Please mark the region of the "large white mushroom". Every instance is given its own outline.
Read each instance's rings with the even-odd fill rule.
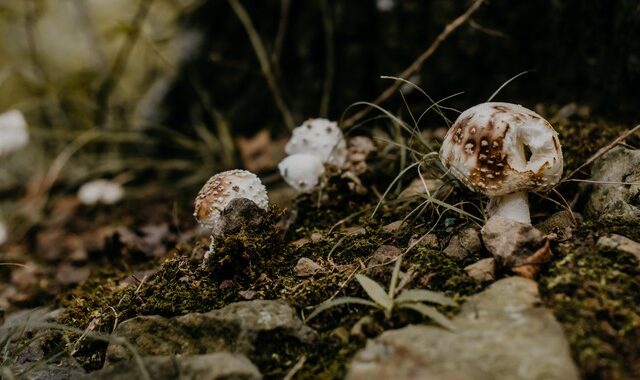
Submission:
[[[333,122],[326,119],[318,118],[316,119],[309,119],[300,126],[295,128],[290,139],[285,147],[285,152],[289,155],[300,153],[314,155],[320,158],[323,163],[341,167],[345,164],[347,157],[347,149],[346,142],[342,133],[336,122]]]
[[[298,153],[286,157],[278,165],[280,172],[285,181],[299,193],[307,193],[312,192],[314,188],[318,185],[319,179],[325,171],[324,165],[321,159],[317,156],[309,154]]]
[[[463,112],[449,130],[440,149],[440,158],[445,167],[468,187],[490,197],[487,209],[489,216],[497,215],[524,223],[531,223],[527,193],[531,191],[542,191],[550,188],[559,181],[563,170],[563,160],[561,147],[557,133],[545,119],[531,110],[516,104],[491,102],[477,105]]]

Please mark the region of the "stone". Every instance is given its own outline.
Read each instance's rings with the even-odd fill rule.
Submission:
[[[412,325],[396,330],[389,330],[369,342],[364,349],[360,350],[350,364],[346,379],[351,380],[380,380],[384,379],[405,380],[414,379],[453,380],[570,380],[580,378],[577,369],[571,358],[570,348],[561,326],[551,311],[541,306],[537,284],[533,281],[518,277],[510,277],[496,282],[484,291],[470,298],[463,306],[459,315],[453,318],[452,323],[457,327],[455,332],[432,326]]]
[[[424,247],[433,249],[437,249],[439,246],[438,238],[436,234],[431,233],[427,233],[419,237],[412,237],[409,242],[409,246],[420,247]]]
[[[592,191],[587,202],[586,211],[588,215],[603,222],[628,223],[640,223],[640,166],[640,150],[633,150],[619,147],[613,149],[595,161],[591,169],[591,181],[613,182],[612,183],[592,184]],[[636,184],[630,185],[623,184],[623,182]]]
[[[218,353],[177,357],[178,356],[149,356],[141,359],[148,373],[150,379],[159,380],[170,380],[177,379],[186,380],[190,379],[197,380],[224,380],[228,379],[259,380],[263,378],[255,365],[243,355],[226,352],[218,352]],[[125,380],[141,378],[141,368],[135,360],[129,360],[110,365],[99,371],[91,373],[86,379],[91,380]]]
[[[390,245],[382,245],[377,249],[369,259],[367,263],[367,267],[369,268],[382,265],[387,264],[402,254],[402,251],[398,247]]]
[[[451,238],[448,245],[443,251],[445,255],[451,258],[462,260],[472,254],[478,252],[482,248],[482,244],[479,233],[474,227],[468,227],[463,229]]]
[[[433,196],[437,198],[441,198],[445,195],[449,193],[452,188],[450,184],[446,184],[442,180],[438,179],[429,179],[425,178],[423,183],[422,178],[416,178],[399,194],[399,198],[408,198],[423,194],[427,194],[427,190]],[[438,194],[441,197],[437,197]]]
[[[298,261],[294,269],[296,276],[301,277],[309,277],[322,272],[325,270],[321,266],[312,260],[305,257],[301,257]]]
[[[301,321],[292,307],[281,301],[252,300],[230,304],[223,308],[205,313],[192,313],[177,317],[169,318],[158,316],[140,316],[125,321],[118,325],[113,335],[125,338],[134,346],[140,355],[189,355],[225,351],[237,352],[247,354],[253,352],[256,343],[263,339],[269,339],[270,335],[286,336],[297,339],[302,343],[311,343],[315,338],[315,332]],[[131,354],[125,347],[115,344],[110,344],[107,350],[107,361],[113,362],[129,359]]]
[[[633,255],[636,259],[640,261],[640,243],[623,236],[615,234],[612,234],[608,236],[603,236],[598,239],[597,243],[597,247],[626,253]]]
[[[515,273],[528,278],[534,278],[539,271],[542,264],[549,261],[552,255],[548,239],[541,231],[529,224],[520,222],[499,216],[495,216],[490,218],[485,226],[481,229],[482,239],[487,250],[491,252],[495,259],[497,264],[503,266],[510,268]]]
[[[479,261],[464,268],[464,269],[468,276],[478,282],[487,282],[495,280],[495,258],[486,258]]]
[[[397,220],[399,221],[395,221],[383,226],[382,229],[385,232],[390,233],[394,233],[400,230],[407,225],[406,224],[403,220]]]

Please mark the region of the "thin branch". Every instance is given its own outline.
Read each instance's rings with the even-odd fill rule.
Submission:
[[[633,128],[625,132],[597,152],[581,165],[563,178],[556,186],[565,182],[572,178],[576,174],[581,170],[589,165],[612,149],[618,144],[627,138],[640,130],[640,123]]]
[[[438,48],[454,31],[467,22],[474,13],[478,10],[485,0],[476,0],[464,13],[448,24],[427,49],[408,67],[396,77],[407,79],[414,73],[421,68],[425,61],[435,53]],[[400,86],[401,82],[397,81],[380,94],[372,103],[375,105],[379,105],[392,95]],[[352,125],[372,111],[372,107],[367,107],[346,120],[341,124],[344,128]]]
[[[288,129],[292,130],[295,126],[292,114],[285,103],[278,85],[265,47],[247,11],[238,0],[226,0],[242,24],[249,38],[260,65],[264,77],[273,96],[277,107],[282,115],[283,120]]]
[[[323,18],[323,22],[325,33],[325,75],[319,115],[325,117],[328,115],[330,103],[331,93],[333,85],[334,75],[334,58],[335,54],[334,49],[334,30],[332,14],[332,10],[327,0],[323,0],[321,5]]]
[[[95,122],[99,125],[103,123],[107,116],[109,99],[112,92],[120,80],[126,68],[129,58],[142,31],[142,25],[145,21],[154,0],[141,0],[130,24],[130,30],[122,44],[115,58],[112,66],[107,75],[100,85],[96,93],[96,100],[98,112]]]
[[[274,42],[274,48],[271,56],[271,60],[274,67],[277,68],[279,65],[280,58],[282,51],[287,28],[288,27],[289,17],[290,4],[291,0],[281,0],[280,18],[277,33]]]

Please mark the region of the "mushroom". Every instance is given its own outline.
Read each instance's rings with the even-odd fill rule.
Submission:
[[[292,135],[285,147],[285,152],[289,155],[300,153],[315,155],[324,163],[340,167],[344,166],[347,158],[347,151],[346,142],[341,131],[338,127],[336,122],[332,122],[326,119],[319,118],[306,120],[301,126],[297,127],[293,130]]]
[[[93,205],[97,203],[101,203],[109,205],[119,202],[124,196],[124,190],[121,184],[115,181],[111,181],[102,179],[98,179],[85,183],[79,188],[77,196],[81,203],[87,205]]]
[[[233,200],[241,198],[247,199],[254,203],[258,208],[266,211],[268,208],[268,196],[264,186],[256,175],[246,170],[231,170],[216,174],[209,179],[200,191],[195,200],[195,210],[194,215],[196,219],[203,227],[212,229],[212,237],[222,235],[225,230],[225,222],[222,217],[222,213]]]
[[[322,161],[317,155],[298,153],[289,156],[282,160],[278,165],[279,170],[285,181],[299,193],[310,193],[318,184],[320,176],[324,173],[325,169]]]
[[[531,110],[515,104],[491,102],[477,105],[463,112],[448,131],[440,150],[440,158],[443,164],[457,178],[473,191],[481,192],[489,197],[487,211],[489,216],[497,215],[527,224],[531,223],[527,192],[532,191],[542,191],[550,188],[559,181],[563,168],[563,157],[557,133],[545,119]]]
[[[23,148],[29,143],[29,137],[27,129],[28,125],[22,113],[17,110],[11,110],[0,114],[0,157],[7,155]]]

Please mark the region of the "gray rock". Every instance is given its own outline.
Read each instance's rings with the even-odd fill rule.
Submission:
[[[640,196],[640,185],[608,184],[594,184],[592,192],[587,202],[586,211],[588,215],[604,222],[640,223],[640,207],[633,200]],[[613,149],[594,162],[591,171],[591,181],[640,183],[640,150],[632,150],[619,147]]]
[[[409,242],[409,246],[421,247],[425,247],[433,249],[437,249],[439,246],[437,235],[432,233],[428,233],[418,237],[412,237]]]
[[[151,380],[172,380],[176,379],[185,380],[225,380],[229,379],[248,380],[257,380],[263,379],[257,367],[243,355],[226,352],[220,352],[211,354],[179,357],[175,356],[153,356],[145,357],[141,360]],[[134,360],[129,360],[111,365],[99,371],[94,372],[87,376],[86,379],[101,380],[120,380],[139,379],[142,375],[140,365]]]
[[[298,261],[294,269],[296,276],[301,277],[309,277],[319,273],[323,272],[324,270],[321,265],[318,264],[314,261],[305,257],[301,257]]]
[[[295,338],[304,343],[310,343],[315,337],[315,332],[301,321],[297,316],[294,309],[282,301],[273,301],[255,300],[233,303],[223,308],[206,313],[191,313],[180,317],[168,318],[157,316],[142,316],[125,321],[116,328],[114,335],[127,339],[141,355],[172,355],[176,354],[189,355],[225,351],[237,352],[248,354],[253,351],[256,343],[261,339],[269,339],[269,335],[283,335]],[[113,362],[131,358],[131,354],[125,347],[115,344],[110,344],[107,351],[107,360]]]
[[[530,278],[534,277],[539,269],[540,265],[548,261],[551,257],[551,253],[548,240],[542,232],[529,224],[498,216],[493,216],[488,221],[481,231],[483,241],[486,248],[492,253],[498,264],[503,265],[510,268],[517,273],[526,277]]]
[[[623,236],[615,234],[612,234],[608,236],[603,236],[598,239],[597,244],[598,247],[612,250],[626,253],[630,254],[634,256],[640,261],[640,243]]]
[[[460,231],[450,239],[448,246],[443,251],[446,256],[456,259],[463,259],[474,253],[479,251],[481,249],[482,245],[479,232],[474,228],[470,227],[466,227]]]
[[[561,327],[550,310],[541,307],[537,284],[533,281],[517,277],[511,277],[496,282],[483,292],[472,297],[463,305],[461,313],[452,320],[457,328],[454,332],[431,326],[413,325],[397,330],[388,331],[368,343],[364,349],[357,353],[349,367],[347,380],[412,379],[449,380],[570,380],[579,378],[577,369],[571,358],[569,347]]]
[[[372,255],[369,259],[367,263],[367,267],[370,268],[388,264],[393,260],[402,254],[402,250],[395,246],[391,245],[381,245]]]
[[[495,278],[495,259],[491,258],[486,258],[479,261],[464,268],[464,269],[468,276],[478,282],[484,282],[493,281]]]

